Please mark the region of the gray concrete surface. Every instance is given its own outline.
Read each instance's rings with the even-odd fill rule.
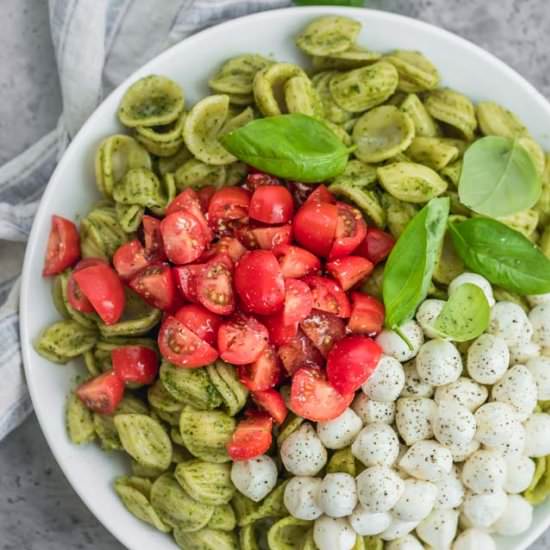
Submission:
[[[122,548],[88,511],[66,481],[48,449],[35,418],[31,416],[19,429],[0,444],[0,550],[50,550],[85,549],[116,550]],[[2,28],[0,35],[0,163],[9,160],[53,127],[60,112],[61,105],[55,63],[49,34],[47,0],[0,0],[0,20]],[[470,39],[503,59],[550,97],[550,4],[545,0],[370,0],[369,6],[409,15],[441,26]],[[550,549],[550,532],[532,546],[532,550]]]

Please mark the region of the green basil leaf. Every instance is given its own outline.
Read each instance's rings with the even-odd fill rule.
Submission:
[[[221,137],[221,141],[225,148],[240,160],[258,169],[279,177],[305,182],[315,182],[324,181],[340,174],[346,166],[350,150],[344,146],[338,137],[322,122],[314,118],[301,114],[288,114],[258,119]]]
[[[360,7],[364,5],[364,0],[295,0],[295,4],[304,6],[315,5],[330,5],[353,6]]]
[[[386,326],[393,329],[412,318],[419,304],[424,300],[427,295],[435,265],[445,232],[450,205],[449,198],[435,198],[430,201],[408,224],[395,245],[388,259],[384,270],[383,291],[383,296],[386,312]]]
[[[471,270],[484,276],[492,283],[512,292],[522,295],[539,294],[550,292],[550,260],[532,243],[520,233],[495,220],[484,218],[473,218],[460,223],[450,223],[449,227],[455,248],[467,267]]]
[[[482,290],[474,284],[467,283],[460,286],[450,295],[448,300],[443,309],[435,321],[433,328],[442,336],[457,342],[464,342],[476,338],[486,330],[489,324],[490,318],[490,306]]]
[[[537,201],[541,192],[541,182],[534,163],[526,149],[520,145],[518,141],[507,138],[495,136],[488,136],[474,142],[467,150],[464,156],[459,185],[459,198],[463,204],[478,213],[492,217],[506,216],[532,207]]]

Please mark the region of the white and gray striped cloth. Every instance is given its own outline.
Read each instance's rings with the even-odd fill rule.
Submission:
[[[56,128],[25,152],[0,168],[0,305],[0,336],[2,340],[0,351],[0,440],[23,421],[32,409],[26,388],[21,361],[18,324],[19,273],[21,269],[19,255],[13,253],[13,242],[23,243],[27,239],[40,197],[58,160],[68,143],[105,95],[131,73],[164,49],[197,31],[225,20],[258,11],[289,6],[289,0],[49,0],[51,32],[55,49],[63,102],[63,111]]]

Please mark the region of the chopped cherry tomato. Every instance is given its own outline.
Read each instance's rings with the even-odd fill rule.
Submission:
[[[113,257],[113,265],[119,276],[124,280],[129,280],[139,272],[150,264],[150,260],[146,256],[145,250],[139,239],[135,239],[120,246],[116,251]]]
[[[239,315],[223,323],[219,328],[217,342],[221,358],[229,363],[236,365],[240,365],[252,363],[258,359],[268,344],[268,332],[265,326],[252,317],[247,317],[243,315]]]
[[[208,210],[208,216],[210,225],[218,232],[223,234],[231,227],[240,225],[247,222],[248,218],[248,209],[250,201],[250,196],[249,192],[243,189],[234,187],[227,187],[219,190],[214,194],[210,202]]]
[[[300,247],[287,245],[281,245],[272,250],[277,258],[281,267],[282,273],[285,278],[300,278],[311,273],[317,273],[320,269],[320,261],[314,254]]]
[[[165,261],[167,258],[164,248],[160,227],[160,220],[154,217],[144,214],[142,222],[145,251],[145,258],[151,263]]]
[[[269,224],[282,224],[286,223],[291,219],[294,208],[293,198],[289,191],[281,185],[263,185],[256,188],[251,197],[249,208],[249,215],[252,219]]]
[[[180,321],[172,316],[168,316],[163,322],[160,329],[158,337],[158,342],[160,351],[163,357],[177,366],[189,368],[201,367],[209,364],[216,360],[218,355],[215,349],[190,330]]]
[[[186,210],[180,210],[166,216],[161,223],[161,232],[164,245],[164,249],[170,261],[176,264],[184,264],[189,263],[199,258],[204,251],[207,244],[207,239],[200,223],[195,216]]]
[[[336,200],[329,190],[322,184],[317,186],[313,192],[309,195],[305,203],[320,203],[324,202],[332,204],[336,203]]]
[[[204,264],[202,273],[197,282],[197,296],[200,303],[209,310],[219,315],[229,315],[235,310],[235,302],[232,281],[232,273],[233,263],[230,257],[225,254],[219,254]]]
[[[42,273],[43,276],[49,276],[58,274],[75,263],[80,257],[80,248],[78,231],[75,224],[71,221],[59,216],[53,215],[52,218],[51,228],[48,240],[47,249],[44,267]]]
[[[275,227],[243,228],[238,232],[238,236],[245,246],[252,249],[257,248],[267,250],[271,250],[280,245],[287,245],[291,242],[292,234],[292,226],[289,224]]]
[[[263,318],[264,323],[267,328],[269,333],[270,340],[275,346],[280,346],[293,340],[297,333],[298,327],[298,323],[289,324],[285,324],[284,319],[284,312],[280,311],[272,315]]]
[[[155,264],[147,267],[141,271],[130,281],[129,286],[148,303],[156,308],[164,310],[173,310],[178,304],[178,300],[179,296],[177,290],[173,270],[168,264]]]
[[[207,212],[208,210],[209,204],[213,195],[214,195],[217,189],[213,186],[206,186],[201,188],[197,191],[197,195],[203,212]]]
[[[191,265],[178,267],[174,268],[174,271],[177,285],[185,298],[190,301],[197,303],[198,301],[198,284],[203,275],[204,268],[204,264],[197,265]]]
[[[125,387],[124,383],[113,370],[110,370],[80,385],[76,390],[76,394],[87,408],[99,414],[110,415],[114,413],[123,396]]]
[[[280,393],[276,390],[272,389],[254,392],[252,394],[252,398],[259,408],[267,412],[272,418],[276,424],[281,425],[287,417],[288,411],[287,407]]]
[[[337,203],[338,217],[334,243],[330,251],[329,258],[331,260],[344,257],[352,253],[360,244],[364,239],[367,233],[367,226],[360,211],[351,206],[341,202]]]
[[[285,282],[278,261],[272,252],[263,250],[256,250],[247,253],[240,259],[236,266],[234,276],[236,290],[247,309],[255,313],[266,315],[273,313],[282,308],[285,296]]]
[[[351,296],[352,298],[352,307],[351,316],[348,323],[348,328],[352,333],[359,334],[364,334],[372,336],[378,334],[383,328],[385,313],[383,304],[375,298],[361,292],[353,292]]]
[[[249,189],[254,190],[258,187],[264,185],[281,185],[281,181],[276,177],[257,170],[250,168],[247,177],[246,184]]]
[[[323,357],[327,356],[334,343],[345,336],[345,325],[342,319],[332,314],[321,311],[315,310],[305,319],[300,323],[300,327],[316,348],[322,353]]]
[[[217,333],[221,323],[221,319],[215,314],[200,305],[192,304],[187,304],[182,307],[176,312],[174,316],[189,329],[200,338],[212,346],[216,345]]]
[[[277,385],[281,379],[281,368],[280,361],[273,347],[268,345],[254,362],[249,365],[242,365],[238,367],[239,376],[242,383],[251,391],[262,391],[267,390]]]
[[[285,369],[290,376],[302,367],[321,367],[324,363],[323,359],[319,351],[313,345],[303,332],[299,330],[294,338],[289,342],[280,346],[277,351]]]
[[[72,308],[83,313],[93,313],[94,310],[93,306],[86,296],[83,294],[75,280],[72,272],[67,281],[67,298]],[[87,259],[80,260],[75,267],[73,272],[80,270],[93,265],[102,264],[107,265],[107,262],[102,259],[96,258],[85,258]]]
[[[193,215],[199,224],[204,234],[206,242],[209,243],[212,239],[212,232],[204,216],[204,211],[202,207],[199,195],[192,188],[187,188],[174,199],[166,209],[166,216],[181,211],[185,211]]]
[[[308,275],[302,279],[309,285],[312,292],[313,300],[313,308],[333,314],[345,318],[350,316],[351,310],[349,301],[345,293],[337,282],[329,278],[313,275]]]
[[[117,274],[111,267],[104,263],[97,263],[74,272],[72,274],[81,291],[91,303],[94,309],[98,314],[106,325],[111,325],[117,323],[123,312],[125,304],[125,295],[123,286]]]
[[[337,391],[327,380],[325,376],[319,368],[300,368],[293,376],[291,389],[290,406],[291,410],[297,415],[312,421],[319,422],[324,422],[332,420],[342,414],[351,403],[354,397],[354,392],[342,394]]]
[[[343,258],[339,258],[328,263],[326,266],[327,271],[339,282],[343,290],[347,291],[371,273],[374,268],[372,262],[360,256],[348,256]]]
[[[124,383],[152,384],[158,374],[159,364],[157,355],[153,349],[143,346],[133,345],[113,349],[111,355],[113,370]]]
[[[379,229],[370,227],[367,232],[367,235],[357,250],[357,254],[365,257],[375,264],[379,263],[385,259],[391,251],[395,243],[395,239],[390,234]]]
[[[237,238],[225,236],[212,245],[212,247],[201,257],[206,261],[214,257],[219,254],[227,254],[235,264],[247,251],[247,250]]]
[[[329,353],[327,363],[327,377],[332,386],[341,393],[354,392],[362,386],[375,370],[382,353],[381,349],[375,341],[367,337],[358,335],[353,335],[345,338],[339,341],[334,345]]]
[[[295,239],[299,243],[305,248],[316,255],[325,257],[329,255],[333,245],[336,233],[338,217],[338,209],[336,205],[323,202],[312,202],[303,205],[297,212],[293,220],[293,231]]]
[[[285,325],[294,325],[307,317],[311,312],[313,305],[313,298],[309,286],[304,282],[297,279],[289,278],[285,280],[285,298],[283,312],[283,321]]]
[[[272,418],[266,413],[257,413],[239,422],[227,446],[227,450],[230,457],[234,461],[251,459],[266,453],[269,449],[272,443]]]

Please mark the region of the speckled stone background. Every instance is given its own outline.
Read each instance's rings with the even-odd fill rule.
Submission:
[[[65,479],[46,444],[35,418],[31,417],[19,429],[0,444],[0,550],[52,550],[81,549],[120,550],[121,546],[97,521],[85,507]],[[55,62],[49,34],[47,0],[0,0],[0,163],[9,160],[51,129],[55,124],[61,108]],[[370,6],[411,16],[436,24],[469,39],[497,55],[522,74],[550,98],[550,0],[370,0]],[[532,550],[550,549],[550,532],[532,546]]]

